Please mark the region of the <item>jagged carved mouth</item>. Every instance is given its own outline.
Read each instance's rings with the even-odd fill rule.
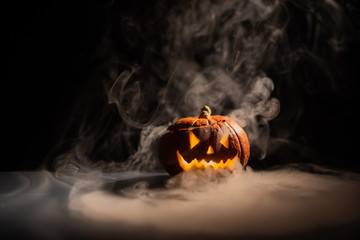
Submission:
[[[215,169],[222,168],[227,168],[231,170],[233,170],[235,166],[236,161],[238,158],[238,152],[233,159],[228,159],[224,162],[223,160],[217,163],[212,160],[208,161],[206,161],[203,159],[199,161],[199,160],[195,158],[190,162],[185,161],[182,155],[177,150],[177,157],[179,164],[182,168],[185,171],[189,170],[194,167],[195,168],[207,168],[211,167]]]

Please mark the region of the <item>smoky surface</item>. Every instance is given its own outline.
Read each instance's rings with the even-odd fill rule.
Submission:
[[[243,169],[239,164],[232,173],[222,170],[207,169],[203,171],[187,171],[172,177],[163,172],[150,172],[128,171],[108,173],[97,170],[85,173],[70,174],[56,174],[45,171],[1,173],[0,180],[8,182],[7,187],[0,187],[0,228],[5,236],[42,239],[69,239],[81,237],[92,239],[111,239],[126,238],[149,239],[220,239],[227,238],[278,239],[299,238],[316,239],[331,239],[339,237],[351,237],[358,236],[360,209],[358,204],[360,196],[360,175],[352,172],[338,171],[317,166],[292,164],[285,167],[263,171],[254,171],[249,167]]]

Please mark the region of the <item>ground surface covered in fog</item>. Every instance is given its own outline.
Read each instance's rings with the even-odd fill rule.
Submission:
[[[360,211],[360,175],[347,172],[341,172],[315,167],[316,173],[304,172],[294,167],[266,171],[238,170],[233,173],[208,171],[187,172],[171,178],[166,173],[141,173],[137,172],[107,173],[93,172],[76,176],[64,175],[56,177],[49,172],[1,173],[1,231],[12,236],[33,236],[46,239],[62,239],[70,237],[85,236],[90,238],[135,237],[151,239],[184,238],[208,239],[246,237],[264,239],[288,237],[334,239],[359,235]]]

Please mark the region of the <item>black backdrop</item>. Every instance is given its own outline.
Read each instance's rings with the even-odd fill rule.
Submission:
[[[86,94],[88,88],[96,83],[92,82],[93,69],[100,64],[102,59],[92,57],[100,43],[109,17],[115,14],[130,13],[146,20],[146,11],[154,6],[154,1],[47,1],[43,3],[25,2],[11,2],[1,8],[4,13],[2,38],[6,40],[2,45],[6,58],[6,66],[3,75],[1,91],[2,144],[1,171],[39,169],[41,164],[54,145],[60,141],[71,112],[79,98]],[[301,161],[306,161],[307,155],[313,155],[309,158],[324,156],[326,164],[337,167],[359,170],[358,151],[358,91],[357,86],[360,70],[360,47],[357,40],[359,35],[359,10],[354,1],[346,1],[348,5],[347,14],[353,28],[351,32],[353,37],[346,44],[346,50],[333,61],[325,62],[326,67],[341,69],[333,82],[327,81],[326,76],[317,73],[316,68],[310,79],[302,74],[312,66],[306,62],[297,65],[293,72],[294,85],[280,81],[283,76],[275,71],[268,74],[275,82],[275,96],[279,98],[282,108],[279,116],[270,123],[272,134],[276,135],[278,130],[286,125],[286,110],[292,107],[287,105],[287,98],[294,94],[289,89],[296,89],[296,93],[302,100],[302,110],[290,139],[297,143],[306,145],[300,157],[299,150],[295,153]],[[288,28],[290,41],[297,42],[307,40],[298,39],[301,23],[306,17],[303,10],[296,10],[296,6],[289,4],[293,9],[293,14]],[[265,167],[282,162],[280,159],[284,158],[293,151],[290,146],[269,155],[267,160],[258,165],[254,160],[254,167]],[[135,59],[142,54],[141,46],[129,46],[120,42],[118,51],[122,52],[126,57]],[[302,86],[310,86],[308,91]],[[334,87],[340,94],[334,91]]]

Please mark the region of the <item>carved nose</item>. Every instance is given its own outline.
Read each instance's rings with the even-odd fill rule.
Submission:
[[[214,152],[214,150],[211,145],[208,147],[207,154],[213,154]]]

